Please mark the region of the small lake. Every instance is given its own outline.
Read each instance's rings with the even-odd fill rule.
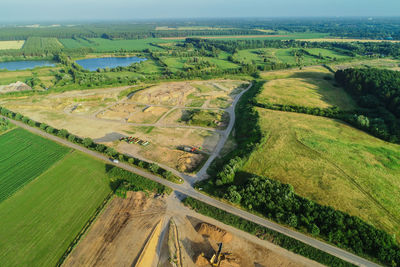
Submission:
[[[16,61],[4,62],[0,62],[0,69],[6,69],[10,71],[21,70],[32,69],[36,67],[53,66],[55,66],[55,63],[51,61],[41,60],[36,61],[34,60],[29,60],[27,61]]]
[[[147,60],[146,58],[130,57],[105,57],[101,58],[94,58],[78,60],[76,62],[86,70],[95,71],[100,68],[104,69],[104,68],[108,67],[109,68],[114,68],[119,66],[123,67],[131,65],[133,63],[141,62]]]

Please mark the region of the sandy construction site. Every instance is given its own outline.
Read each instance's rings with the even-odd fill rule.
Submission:
[[[198,214],[183,206],[174,195],[164,196],[147,195],[142,192],[129,192],[126,199],[115,197],[105,209],[90,228],[88,232],[74,249],[64,262],[63,266],[135,266],[142,267],[161,266],[172,267],[195,266],[193,267],[211,266],[210,260],[218,249],[218,244],[222,243],[221,267],[303,266],[320,266],[319,264],[285,250],[270,243],[204,216]]]
[[[46,123],[58,129],[65,129],[74,134],[81,137],[89,137],[100,143],[110,145],[122,152],[188,173],[195,172],[213,151],[221,135],[229,120],[229,115],[223,111],[231,105],[237,95],[247,87],[249,83],[245,81],[225,80],[211,80],[207,81],[173,82],[139,87],[125,87],[70,91],[45,95],[40,95],[4,98],[0,99],[0,104],[14,111],[19,112],[37,121]],[[119,140],[123,137],[132,137],[140,138],[144,142],[148,142],[149,146],[144,146]],[[197,110],[196,119],[184,122],[182,118],[189,112]],[[201,153],[191,153],[180,148],[182,147],[201,148]]]

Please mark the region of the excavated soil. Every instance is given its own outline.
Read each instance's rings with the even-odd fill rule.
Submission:
[[[118,198],[114,198],[97,220],[86,235],[68,257],[63,265],[68,266],[131,266],[135,264],[143,249],[152,231],[164,215],[165,211],[165,201],[161,199],[155,199],[151,196],[147,197],[144,192],[128,192],[126,199]]]

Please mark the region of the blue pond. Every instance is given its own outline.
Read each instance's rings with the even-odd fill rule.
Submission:
[[[6,69],[12,71],[19,70],[32,69],[36,67],[51,66],[55,66],[54,62],[50,61],[41,60],[37,61],[32,60],[30,61],[16,61],[4,62],[0,62],[0,69]]]
[[[103,58],[96,58],[77,60],[76,63],[77,63],[85,69],[87,70],[94,71],[100,68],[114,68],[120,66],[124,67],[127,66],[131,65],[133,63],[141,62],[147,60],[146,58],[130,57],[105,57]]]

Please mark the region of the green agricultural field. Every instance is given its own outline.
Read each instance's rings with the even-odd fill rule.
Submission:
[[[335,120],[303,114],[275,111],[258,108],[261,128],[266,137],[261,144],[251,155],[248,161],[244,166],[242,171],[265,176],[293,185],[295,191],[300,195],[324,205],[328,205],[340,210],[359,217],[381,229],[400,237],[400,179],[400,146],[382,141],[354,128]]]
[[[0,204],[0,266],[55,266],[59,259],[82,228],[111,191],[109,185],[109,179],[105,172],[105,164],[76,151],[67,156],[10,198]]]
[[[38,136],[20,128],[18,128],[0,135],[0,145],[1,149],[0,158],[0,202],[5,200],[41,174],[62,158],[68,153],[69,149],[51,141]]]
[[[323,67],[313,67],[311,68],[305,68],[302,70],[288,70],[268,72],[263,73],[262,77],[268,80],[264,85],[264,88],[256,98],[259,103],[266,103],[292,105],[311,107],[327,108],[336,106],[344,110],[351,110],[357,107],[353,100],[342,88],[337,86],[334,80],[333,74]]]
[[[55,51],[59,51],[63,46],[58,40],[57,38],[51,38],[35,37],[31,37],[27,39],[22,48],[23,51],[27,53],[36,53],[42,51],[50,51],[54,52]]]
[[[0,50],[15,49],[21,49],[24,44],[25,41],[23,40],[20,40],[16,41],[0,41]]]
[[[156,46],[151,45],[151,43],[170,43],[174,41],[169,40],[165,40],[156,38],[152,38],[132,40],[113,40],[98,38],[91,38],[93,39],[88,39],[89,41],[82,39],[60,39],[61,43],[67,48],[72,48],[91,47],[97,52],[113,52],[121,50],[132,51],[142,51],[146,49],[155,50],[164,50]]]

